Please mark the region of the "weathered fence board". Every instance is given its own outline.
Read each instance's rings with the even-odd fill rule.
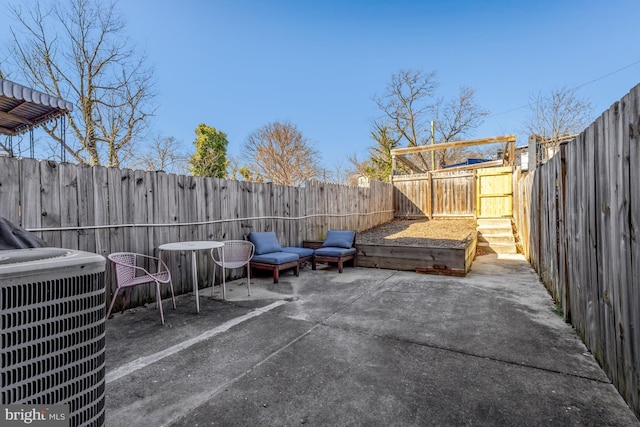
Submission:
[[[598,325],[601,317],[600,312],[602,308],[602,301],[600,297],[600,290],[598,280],[598,264],[597,249],[598,231],[596,227],[596,220],[599,210],[596,199],[596,185],[597,181],[593,178],[593,171],[595,171],[596,165],[595,149],[597,140],[595,123],[586,130],[587,139],[585,147],[584,146],[587,161],[585,169],[591,172],[589,176],[585,176],[587,187],[587,191],[588,197],[587,201],[589,246],[587,248],[589,262],[586,273],[585,283],[589,285],[587,292],[589,296],[590,307],[589,316],[585,319],[589,324],[589,329],[591,332],[591,344],[590,349],[595,355],[597,359],[602,360],[601,343],[602,339]]]
[[[61,227],[77,227],[79,223],[78,220],[79,211],[78,206],[78,194],[77,189],[78,185],[77,174],[77,168],[67,164],[60,164],[58,165],[60,181],[59,179],[60,209],[60,223]],[[77,233],[61,233],[61,246],[66,248],[77,249],[79,245]]]
[[[629,246],[630,255],[632,253],[628,277],[637,282],[640,277],[640,219],[640,170],[636,165],[640,165],[640,86],[636,86],[632,91],[627,103],[628,110],[621,130],[626,140],[628,136],[629,146],[629,214],[630,225],[629,234],[630,239]],[[629,381],[625,396],[629,396],[628,402],[632,408],[636,408],[636,414],[640,405],[640,396],[636,390],[640,390],[640,355],[632,351],[640,347],[640,338],[636,331],[640,324],[640,286],[630,286],[628,290],[629,294],[626,309],[629,314],[628,325],[632,325],[636,328],[628,327],[624,329],[624,336],[628,344],[626,349],[627,365],[625,374]]]
[[[565,209],[563,217],[568,219],[565,225],[566,241],[567,282],[570,299],[569,307],[564,309],[566,317],[576,322],[576,329],[584,331],[584,308],[586,304],[586,289],[584,281],[583,269],[579,268],[580,264],[584,265],[587,261],[587,252],[579,249],[589,244],[585,237],[588,233],[585,207],[586,195],[584,181],[584,160],[583,156],[584,138],[582,137],[576,140],[575,144],[562,146],[565,155],[566,169],[566,176],[575,176],[574,187],[564,193]],[[571,283],[577,283],[578,293],[571,292]],[[574,260],[570,262],[567,254],[574,254]]]
[[[167,183],[168,187],[166,189],[169,199],[170,206],[169,207],[169,219],[168,223],[174,226],[168,227],[167,234],[167,238],[166,242],[175,242],[180,240],[180,231],[183,226],[179,225],[182,221],[180,215],[180,209],[179,205],[180,201],[179,194],[180,189],[178,180],[180,176],[171,174],[167,176],[169,179]],[[221,241],[223,238],[222,233],[220,237]]]
[[[61,224],[61,216],[60,193],[59,182],[60,178],[57,164],[50,162],[40,162],[40,190],[42,215],[42,228],[60,228]],[[43,233],[43,238],[52,246],[61,247],[62,243],[61,231],[47,231]]]
[[[542,180],[541,205],[541,212],[542,224],[541,231],[539,263],[542,279],[555,301],[562,307],[564,298],[559,265],[558,256],[555,255],[559,253],[561,237],[558,233],[559,213],[558,196],[561,190],[559,187],[560,156],[556,156],[547,163],[551,173],[545,175],[541,175]]]
[[[130,204],[134,209],[124,209],[125,215],[125,223],[136,224],[147,224],[155,222],[151,211],[150,214],[147,199],[147,193],[152,186],[151,177],[147,172],[137,170],[129,172],[128,189],[123,186],[123,192],[128,191],[130,198]],[[144,253],[150,247],[155,247],[152,234],[147,226],[142,227],[127,227],[124,229],[125,233],[125,241],[130,238],[134,239],[136,248],[135,252]],[[137,299],[144,301],[151,301],[155,287],[150,284],[146,284],[148,285],[135,287],[134,290],[139,292]],[[152,271],[157,267],[145,262],[145,267]]]
[[[78,226],[85,224],[96,224],[95,219],[95,207],[93,201],[94,196],[93,189],[93,168],[86,166],[78,166],[76,170],[78,198]],[[96,252],[96,231],[93,229],[78,229],[78,249],[90,252]]]
[[[19,180],[21,188],[20,192],[21,198],[20,202],[21,206],[21,218],[17,222],[25,228],[42,228],[42,215],[43,211],[41,205],[40,167],[39,162],[33,159],[25,159],[22,163],[21,172]]]
[[[640,170],[640,84],[620,101],[615,103],[574,140],[566,143],[558,154],[519,182],[520,207],[529,208],[528,239],[522,238],[531,262],[556,301],[562,305],[566,319],[572,323],[613,383],[638,416],[640,416],[640,280],[640,245],[638,236],[640,232]],[[526,218],[518,218],[519,225],[527,227]]]
[[[20,206],[21,200],[21,196],[20,192],[22,188],[19,177],[21,177],[20,169],[21,163],[13,161],[14,160],[6,157],[0,157],[0,170],[4,171],[2,178],[0,180],[0,202],[0,216],[17,225],[21,225]]]
[[[93,203],[95,216],[93,224],[83,224],[81,225],[110,226],[110,221],[108,208],[109,192],[107,169],[103,167],[93,167],[93,192],[92,190],[93,199],[88,199],[87,203]],[[110,253],[115,251],[110,249],[109,240],[109,228],[99,228],[96,232],[96,253],[105,257]],[[29,225],[28,228],[39,228],[34,225]]]
[[[292,201],[292,208],[290,212],[291,216],[295,218],[300,218],[304,216],[305,212],[304,207],[306,203],[306,193],[301,187],[289,187],[290,197]],[[303,243],[303,238],[307,225],[307,220],[297,220],[295,221],[290,221],[291,225],[289,239],[288,243],[293,246],[301,247]]]
[[[625,285],[635,278],[631,275],[632,267],[632,261],[631,257],[632,251],[631,224],[629,220],[629,209],[632,192],[638,188],[629,185],[631,165],[628,161],[630,154],[629,115],[632,105],[620,102],[620,119],[616,120],[615,137],[619,143],[614,167],[619,171],[623,191],[618,193],[617,202],[616,220],[623,238],[619,247],[621,256],[624,260],[624,266],[619,271],[618,284],[620,292],[619,304],[617,309],[620,313],[619,325],[632,325],[632,309],[628,303],[633,300],[633,289]],[[630,347],[623,342],[633,341],[633,331],[623,326],[621,332],[622,338],[619,343],[620,362],[618,366],[620,376],[625,378],[624,390],[623,394],[632,395],[634,389],[637,390],[637,380],[632,379],[633,375],[634,355]]]

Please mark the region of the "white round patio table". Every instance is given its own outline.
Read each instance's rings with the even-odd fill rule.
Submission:
[[[221,248],[224,246],[224,242],[214,241],[184,241],[182,242],[167,243],[158,246],[159,256],[161,258],[162,251],[191,251],[192,257],[192,271],[193,289],[196,299],[196,308],[198,314],[200,309],[199,302],[199,298],[197,274],[197,259],[196,252],[202,250],[210,250],[214,248]],[[222,260],[224,263],[224,251],[221,251]],[[226,295],[223,295],[223,299],[225,299]]]

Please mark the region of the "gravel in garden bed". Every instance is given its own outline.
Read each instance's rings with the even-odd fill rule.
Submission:
[[[476,224],[475,219],[443,219],[421,220],[396,219],[367,230],[357,233],[356,244],[408,246],[424,246],[435,247],[464,248],[472,240],[476,230]]]

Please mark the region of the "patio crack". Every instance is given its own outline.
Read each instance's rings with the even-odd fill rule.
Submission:
[[[364,336],[372,337],[385,340],[394,341],[415,346],[429,348],[442,351],[458,354],[463,356],[476,358],[510,365],[525,368],[536,370],[549,373],[558,374],[570,377],[593,381],[604,384],[612,384],[611,381],[590,376],[572,373],[559,370],[532,365],[497,357],[479,354],[459,349],[421,342],[409,339],[367,332],[360,329],[343,327],[335,325],[322,323],[323,326],[334,329],[351,332]]]
[[[220,393],[245,377],[252,372],[289,348],[310,334],[320,326],[328,326],[324,323],[335,315],[339,313],[353,304],[360,299],[372,294],[365,292],[355,296],[332,314],[317,322],[313,322],[311,327],[291,340],[281,347],[271,353],[263,359],[235,377],[229,380],[207,393],[202,393],[196,397],[193,396],[188,408],[184,406],[182,414],[177,414],[173,419],[167,420],[167,425],[172,424],[185,416],[188,411],[196,408],[202,405]],[[381,283],[383,283],[396,274],[395,272],[384,279]],[[377,292],[387,292],[383,288]]]
[[[402,292],[392,289],[385,289],[382,285],[376,292],[372,293],[364,292],[355,296],[344,305],[319,322],[304,335],[307,334],[320,325],[330,328],[346,331],[354,332],[361,335],[404,343],[453,353],[468,357],[472,357],[515,366],[537,370],[550,373],[563,375],[575,378],[578,378],[605,384],[611,384],[610,380],[600,379],[595,377],[567,372],[555,369],[532,365],[519,362],[498,357],[483,355],[463,350],[426,343],[404,338],[385,335],[368,332],[361,329],[343,327],[328,323],[331,318],[335,316],[366,296],[372,296],[379,293],[394,292]],[[391,278],[399,272],[394,272],[382,281],[381,285]]]

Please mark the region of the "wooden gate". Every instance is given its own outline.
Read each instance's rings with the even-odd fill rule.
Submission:
[[[476,211],[477,218],[503,218],[512,216],[513,202],[513,192],[512,188],[513,178],[513,166],[479,169],[477,171],[477,183],[476,187],[477,195]]]

